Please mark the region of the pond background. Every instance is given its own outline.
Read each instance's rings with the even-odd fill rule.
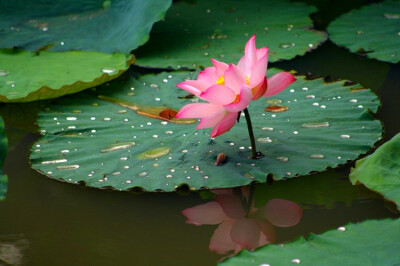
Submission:
[[[28,157],[30,146],[40,136],[33,132],[35,116],[41,103],[1,105],[0,112],[6,123],[6,130],[9,141],[9,148],[4,168],[9,180],[6,200],[0,203],[0,243],[13,243],[21,253],[23,264],[36,265],[203,265],[214,265],[223,255],[209,252],[208,245],[215,226],[195,226],[185,223],[185,217],[180,213],[184,209],[205,203],[198,193],[183,191],[179,193],[146,193],[138,194],[94,189],[64,183],[49,179],[31,169]],[[277,241],[289,241],[301,235],[306,236],[312,233],[320,233],[352,222],[389,217],[400,217],[393,205],[362,186],[352,186],[348,180],[350,164],[315,175],[291,179],[270,185],[263,184],[255,186],[258,191],[280,190],[281,198],[296,201],[304,210],[302,219],[298,225],[288,228],[277,228]],[[340,78],[350,80],[371,89],[380,97],[382,104],[377,116],[384,124],[384,142],[400,131],[400,104],[400,66],[362,57],[337,46],[328,40],[312,52],[289,61],[270,63],[268,67],[277,67],[288,71],[293,69],[299,73],[317,75],[332,80]],[[316,29],[325,30],[330,21],[341,14],[374,1],[335,1],[334,7],[330,1],[305,1],[314,5],[320,10],[312,16]],[[7,119],[10,113],[22,115],[21,121]],[[258,193],[256,197],[269,197]]]

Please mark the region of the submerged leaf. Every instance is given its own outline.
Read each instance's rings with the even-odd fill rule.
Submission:
[[[191,189],[232,187],[249,184],[253,181],[265,182],[267,175],[272,174],[275,179],[307,174],[313,171],[322,171],[354,159],[366,152],[381,136],[381,124],[370,115],[368,109],[375,113],[379,104],[377,97],[369,90],[351,92],[352,88],[360,85],[342,86],[344,82],[325,83],[320,79],[309,81],[302,77],[275,98],[290,109],[279,113],[264,112],[265,107],[270,104],[264,99],[253,102],[249,109],[252,117],[258,150],[266,156],[257,160],[249,159],[251,153],[247,129],[244,119],[227,133],[215,139],[210,138],[209,129],[196,130],[196,124],[171,123],[139,114],[140,106],[151,106],[155,108],[177,110],[182,106],[199,99],[178,99],[185,93],[174,85],[191,76],[190,72],[174,72],[142,76],[136,79],[114,81],[107,86],[101,86],[97,90],[66,97],[56,101],[39,114],[38,123],[44,135],[35,145],[40,145],[40,151],[31,150],[32,167],[51,177],[74,183],[82,181],[93,187],[112,187],[119,190],[126,190],[137,187],[150,191],[160,190],[171,191],[184,184],[188,184]],[[223,164],[216,166],[217,155],[224,152],[226,158]],[[107,152],[100,152],[115,145],[122,148]],[[270,70],[272,76],[278,70]],[[136,144],[128,146],[132,141]],[[79,109],[80,113],[72,112]]]
[[[25,102],[59,97],[66,94],[76,93],[85,89],[96,86],[116,78],[124,72],[135,60],[132,55],[125,55],[117,53],[111,54],[106,54],[94,52],[70,51],[72,52],[41,52],[37,54],[16,49],[2,49],[0,52],[0,102]]]

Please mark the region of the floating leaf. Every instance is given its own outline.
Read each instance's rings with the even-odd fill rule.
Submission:
[[[4,199],[7,192],[7,176],[1,174],[1,169],[6,155],[7,149],[7,140],[6,135],[4,129],[4,123],[1,117],[0,118],[0,201]]]
[[[75,93],[83,90],[103,83],[116,78],[124,72],[134,60],[133,56],[116,53],[112,54],[106,54],[95,52],[72,51],[59,53],[57,52],[41,52],[38,54],[20,50],[8,49],[0,50],[0,102],[23,102],[39,100],[58,97],[66,94]]]
[[[353,167],[350,175],[350,179],[353,184],[357,184],[360,183],[372,190],[382,194],[388,200],[395,202],[400,210],[400,133],[377,149],[374,153],[367,157],[357,161],[354,169]]]
[[[77,0],[67,2],[59,0],[52,1],[50,5],[46,0],[34,1],[17,0],[13,1],[0,1],[0,48],[6,48],[17,47],[31,51],[47,49],[53,51],[63,51],[76,50],[97,51],[106,53],[121,52],[126,54],[146,42],[153,23],[163,18],[171,3],[171,0],[87,0],[83,3]]]
[[[400,2],[396,1],[388,0],[381,3],[377,3],[366,6],[343,15],[331,23],[328,29],[329,35],[333,42],[341,46],[348,48],[351,52],[355,52],[365,54],[369,57],[383,61],[394,63],[400,62]]]
[[[187,124],[167,122],[163,117],[154,118],[138,113],[143,108],[149,108],[179,110],[183,105],[199,99],[182,99],[186,92],[174,86],[190,76],[190,72],[174,72],[155,75],[144,75],[135,80],[117,80],[96,90],[60,99],[39,114],[38,123],[44,135],[35,145],[31,155],[32,166],[50,177],[74,183],[83,182],[92,187],[111,187],[121,190],[139,187],[149,191],[161,190],[171,191],[186,183],[192,189],[227,187],[246,185],[253,181],[265,182],[267,175],[272,174],[277,179],[307,174],[313,171],[321,171],[353,159],[366,152],[381,137],[381,126],[379,121],[373,119],[367,108],[375,112],[379,104],[377,97],[369,90],[353,90],[361,85],[343,86],[343,82],[325,83],[320,79],[308,81],[302,77],[274,99],[265,98],[252,102],[249,108],[252,117],[258,148],[266,157],[258,160],[248,159],[251,153],[247,127],[244,119],[229,132],[214,139],[209,137],[210,129],[196,130],[192,120]],[[263,111],[272,99],[291,108],[284,112],[274,113]],[[217,155],[224,152],[226,158],[221,165],[217,165]],[[154,158],[144,154],[157,154]],[[277,70],[270,70],[269,74],[274,74]]]
[[[312,30],[312,22],[309,15],[317,10],[313,7],[302,3],[285,1],[246,1],[228,0],[220,1],[204,0],[191,3],[179,2],[173,5],[167,14],[165,21],[156,24],[152,31],[150,41],[135,52],[138,58],[138,65],[161,67],[171,67],[175,68],[186,67],[190,68],[210,65],[210,57],[229,63],[236,63],[243,54],[244,45],[253,34],[257,34],[257,47],[270,46],[269,60],[273,62],[283,59],[290,59],[298,55],[302,55],[319,45],[327,37],[324,33]]]
[[[296,264],[309,265],[396,265],[400,263],[399,243],[400,235],[400,219],[393,220],[387,219],[385,220],[372,220],[363,222],[359,224],[350,224],[346,226],[326,232],[320,235],[310,235],[306,240],[302,237],[292,242],[279,245],[267,245],[258,249],[254,252],[243,250],[237,255],[224,261],[219,265],[291,265]]]

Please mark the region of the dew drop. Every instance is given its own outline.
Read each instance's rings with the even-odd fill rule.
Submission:
[[[270,99],[266,101],[268,103],[272,105],[278,105],[282,103],[282,100],[278,99]]]
[[[296,91],[293,89],[288,90],[292,93]]]
[[[287,157],[277,157],[277,160],[279,160],[283,162],[286,162],[290,159]]]
[[[76,126],[68,126],[68,129],[76,129]]]
[[[61,170],[70,170],[77,169],[81,166],[77,165],[64,165],[60,166],[57,166],[56,169]]]
[[[158,135],[152,135],[153,138],[158,138]]]
[[[308,99],[314,99],[315,97],[315,95],[306,95],[305,98]]]
[[[311,105],[315,106],[319,106],[319,103],[316,102]]]
[[[121,161],[125,161],[129,159],[126,157],[121,157],[120,159]]]
[[[325,109],[326,109],[326,106],[325,105],[321,105],[320,108]]]
[[[106,74],[113,74],[117,73],[117,70],[112,68],[102,68],[101,71]]]
[[[276,113],[280,112],[284,112],[290,109],[289,108],[288,106],[279,105],[275,105],[277,106],[269,105],[271,106],[267,106],[264,110],[264,111],[269,112]]]
[[[127,113],[127,110],[123,109],[124,110],[120,110],[116,113],[120,114],[124,114]]]
[[[73,121],[77,120],[77,117],[67,117],[66,120],[71,121]]]
[[[44,165],[49,164],[55,164],[67,162],[67,159],[58,159],[58,160],[42,161],[41,165],[42,164],[46,164]]]
[[[93,121],[97,119],[95,117],[91,117],[91,118],[89,119]]]
[[[304,91],[308,91],[308,88],[307,87],[303,87],[302,90]]]
[[[301,260],[300,262],[300,259],[296,258],[294,259],[293,260],[292,258],[291,263],[296,264],[300,264]]]
[[[182,153],[187,153],[189,151],[185,149],[186,150],[182,150]]]
[[[244,150],[246,148],[242,146],[238,148],[241,150]]]
[[[360,108],[363,108],[363,105],[359,105],[356,107]]]
[[[131,184],[132,181],[130,180],[126,180],[127,185],[128,184]]]
[[[264,143],[270,143],[273,141],[268,137],[264,138],[259,138],[258,137],[257,142]]]
[[[346,229],[345,227],[338,227],[338,231],[344,232]]]
[[[61,150],[61,153],[69,153],[71,151],[67,150]]]
[[[154,89],[158,89],[159,86],[156,84],[150,84],[150,87]]]
[[[265,131],[272,131],[275,129],[271,127],[263,127],[262,130]]]
[[[97,131],[93,129],[92,131],[91,129],[91,133],[96,133]]]
[[[112,175],[115,176],[120,175],[122,173],[120,172],[113,172]]]
[[[280,44],[279,47],[282,48],[287,49],[285,48],[290,48],[295,46],[295,43],[282,43],[284,44]]]
[[[357,99],[353,99],[349,100],[351,103],[356,103],[357,101]]]
[[[173,131],[165,131],[165,134],[170,135],[174,134],[173,133]]]
[[[400,19],[400,14],[391,14],[385,13],[384,16],[385,18],[392,19]]]
[[[135,145],[135,142],[125,142],[127,143],[122,143],[114,144],[108,147],[101,150],[102,153],[109,152],[117,151],[118,150],[125,149],[131,147]]]
[[[10,73],[6,70],[1,70],[0,68],[0,77],[3,77],[8,75]]]
[[[105,121],[111,121],[111,118],[105,117],[107,118],[102,119]]]
[[[349,139],[350,137],[350,135],[343,134],[339,136],[344,139]]]
[[[173,175],[170,174],[166,175],[166,178],[172,178],[172,176]]]
[[[163,82],[166,83],[169,81],[167,79],[163,79]]]
[[[325,158],[324,155],[320,154],[314,154],[310,156],[310,158],[315,159],[324,159]]]
[[[142,172],[138,174],[140,175],[138,176],[140,176],[142,177],[147,176],[147,172]]]
[[[158,147],[144,152],[138,155],[139,158],[142,159],[152,159],[160,157],[165,155],[169,153],[170,149],[167,147]]]
[[[317,123],[306,123],[302,124],[302,127],[307,128],[314,128],[329,127],[329,122],[321,122]]]

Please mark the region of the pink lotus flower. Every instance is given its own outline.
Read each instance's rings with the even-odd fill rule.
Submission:
[[[274,75],[269,80],[265,77],[268,61],[268,47],[257,49],[255,45],[255,34],[247,43],[245,49],[245,54],[239,61],[237,66],[233,64],[228,65],[211,58],[214,67],[208,67],[199,73],[197,80],[188,80],[177,84],[177,87],[183,89],[208,102],[209,103],[195,103],[184,106],[175,117],[178,118],[200,118],[200,122],[196,128],[199,129],[213,127],[211,133],[211,137],[216,137],[228,131],[232,128],[236,121],[240,112],[248,106],[251,100],[259,99],[262,96],[268,97],[277,94],[289,85],[296,80],[291,74],[283,72]]]
[[[221,189],[212,191],[217,194],[215,201],[210,202],[183,210],[182,213],[187,218],[186,222],[192,224],[197,225],[210,224],[208,225],[220,224],[214,232],[209,245],[210,250],[221,254],[225,254],[232,250],[236,253],[242,249],[254,249],[258,247],[275,241],[275,231],[274,226],[283,227],[288,227],[296,225],[300,220],[302,216],[302,210],[296,203],[281,199],[271,199],[262,208],[258,209],[252,206],[247,216],[239,197],[233,195],[232,189]],[[248,198],[248,191],[242,189],[246,197]]]

